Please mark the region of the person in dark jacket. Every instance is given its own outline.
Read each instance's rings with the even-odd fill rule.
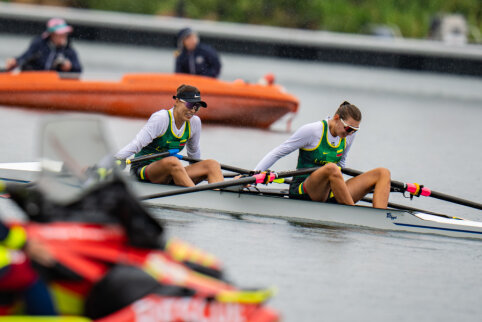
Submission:
[[[175,70],[176,73],[183,73],[207,76],[216,78],[220,75],[221,65],[219,57],[216,51],[210,46],[200,43],[198,35],[191,28],[185,28],[179,31],[177,38],[178,55],[176,59]]]
[[[47,30],[41,35],[34,38],[26,52],[19,57],[6,59],[6,70],[12,70],[18,67],[23,71],[32,70],[40,71],[41,70],[53,70],[61,72],[71,72],[80,73],[82,69],[77,55],[70,43],[69,36],[73,29],[63,19],[57,18],[52,18],[47,23]]]

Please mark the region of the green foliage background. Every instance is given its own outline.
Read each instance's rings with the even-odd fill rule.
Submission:
[[[53,0],[49,2],[58,2],[75,7],[93,9],[160,15],[181,16],[188,18],[256,24],[352,33],[362,33],[370,24],[380,24],[397,27],[403,37],[416,38],[423,38],[427,36],[431,18],[438,13],[459,13],[465,16],[471,28],[472,34],[479,37],[482,32],[482,0],[196,0],[68,0],[58,1]],[[32,0],[28,2],[48,3],[48,0]]]

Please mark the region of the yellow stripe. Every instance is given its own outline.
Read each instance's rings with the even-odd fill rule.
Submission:
[[[3,242],[4,245],[9,248],[15,249],[19,249],[24,246],[25,243],[27,238],[25,230],[22,227],[18,226],[13,226],[12,228],[11,226],[9,233]]]
[[[300,195],[303,194],[303,188],[302,187],[304,182],[303,182],[299,185],[298,190],[299,188],[299,193]]]
[[[326,140],[327,144],[331,147],[336,148],[338,148],[343,140],[344,139],[340,139],[337,145],[335,146],[330,143],[328,139],[328,135],[327,134]]]
[[[187,121],[187,125],[185,126],[187,126],[189,131],[188,138],[191,138],[191,130],[190,121]]]
[[[323,137],[324,131],[324,125],[323,121],[320,121],[322,126],[321,134],[322,132],[320,139],[318,143],[315,148],[309,149],[301,148],[301,150],[309,151],[313,151],[317,149],[320,145]]]
[[[6,189],[6,183],[2,180],[0,180],[0,192],[4,192]]]
[[[143,167],[142,167],[140,172],[140,176],[142,180],[145,180],[145,170],[147,166],[147,165]]]

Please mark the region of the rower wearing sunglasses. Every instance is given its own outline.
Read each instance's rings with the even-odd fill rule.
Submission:
[[[148,121],[133,140],[114,156],[119,159],[125,159],[133,154],[137,157],[176,149],[180,151],[186,146],[188,156],[192,158],[201,158],[200,145],[201,121],[195,114],[201,107],[206,108],[207,104],[202,100],[199,90],[195,87],[187,85],[180,85],[174,98],[174,105],[171,109],[158,111],[152,114]],[[180,160],[175,156],[168,156],[163,158],[152,159],[136,163],[131,166],[131,171],[139,180],[164,184],[174,184],[180,186],[191,187],[202,180],[206,180],[210,183],[218,182],[224,180],[219,163],[214,160],[204,160],[184,167]]]
[[[294,177],[290,185],[289,193],[291,198],[301,199],[325,202],[336,202],[340,204],[353,205],[368,193],[374,191],[373,206],[377,208],[386,208],[390,191],[390,172],[384,168],[377,168],[345,181],[342,175],[341,168],[345,166],[347,155],[359,128],[362,116],[360,109],[346,101],[339,106],[333,118],[307,124],[298,129],[291,137],[279,146],[271,151],[258,163],[255,170],[263,171],[269,168],[278,160],[294,151],[299,150],[297,169],[306,168],[321,167],[308,175]]]

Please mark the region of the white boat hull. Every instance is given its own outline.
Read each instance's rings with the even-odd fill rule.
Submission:
[[[362,206],[350,206],[291,199],[285,197],[249,194],[237,191],[203,191],[198,192],[148,200],[144,202],[151,206],[221,212],[230,214],[259,216],[284,219],[292,222],[342,226],[355,226],[387,230],[437,234],[454,237],[477,238],[482,239],[482,223],[468,220],[463,220],[428,214],[391,209],[378,209]],[[144,196],[180,188],[169,186],[135,182],[133,187],[139,195]]]

